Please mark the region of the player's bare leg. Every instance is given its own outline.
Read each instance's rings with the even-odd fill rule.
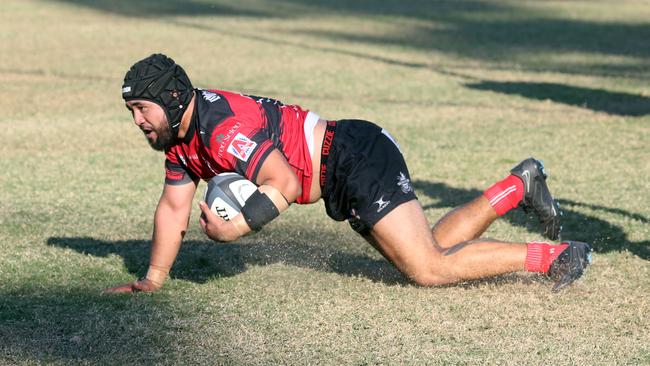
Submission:
[[[468,241],[479,238],[481,235],[498,217],[496,212],[489,203],[488,199],[483,196],[480,196],[469,203],[454,209],[448,213],[434,225],[431,231],[435,242],[443,249],[449,248],[459,243]]]
[[[379,251],[403,273],[418,284],[424,286],[441,285],[482,278],[523,270],[527,251],[525,244],[506,243],[490,240],[475,240],[462,242],[445,250],[436,244],[421,206],[417,200],[412,200],[397,207],[375,225],[371,231],[372,241]],[[397,226],[401,230],[394,230]]]

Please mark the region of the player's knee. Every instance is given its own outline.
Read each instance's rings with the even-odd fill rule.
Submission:
[[[457,282],[457,280],[453,274],[443,268],[437,268],[433,269],[428,269],[415,273],[410,276],[412,281],[416,284],[420,286],[427,287],[447,285],[453,283]]]

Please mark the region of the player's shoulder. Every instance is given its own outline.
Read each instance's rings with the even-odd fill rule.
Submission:
[[[202,139],[212,135],[216,129],[227,121],[233,118],[236,114],[233,109],[229,100],[220,90],[197,89],[197,97],[195,113],[196,118],[193,122],[196,129]]]
[[[241,102],[243,101],[250,102],[255,100],[248,95],[243,93],[233,91],[229,91],[218,89],[197,89],[199,97],[200,97],[206,101],[212,103],[219,101],[234,102]]]

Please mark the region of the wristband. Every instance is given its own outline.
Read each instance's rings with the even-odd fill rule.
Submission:
[[[150,265],[147,273],[145,277],[148,280],[158,287],[162,287],[162,286],[165,281],[167,277],[169,272],[169,268],[167,268],[155,265]]]
[[[246,201],[241,211],[241,213],[247,224],[253,231],[258,231],[266,224],[278,216],[280,212],[271,199],[266,194],[262,193],[257,189]]]

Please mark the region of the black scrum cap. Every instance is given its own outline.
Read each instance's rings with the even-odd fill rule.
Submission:
[[[170,58],[162,54],[154,54],[135,63],[125,75],[122,90],[122,96],[125,101],[140,99],[153,102],[161,106],[166,113],[171,130],[176,134],[180,124],[182,116],[193,95],[193,88],[191,82],[183,69]]]

